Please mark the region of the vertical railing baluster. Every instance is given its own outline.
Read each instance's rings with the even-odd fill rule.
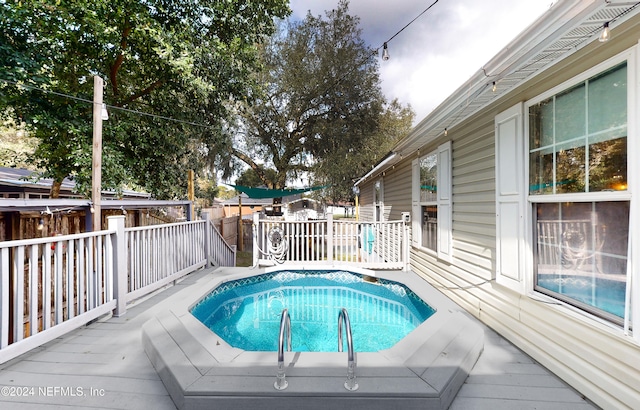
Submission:
[[[86,272],[85,259],[85,242],[84,238],[78,239],[78,244],[76,248],[77,260],[77,271],[78,279],[77,284],[78,310],[78,314],[81,314],[85,312],[85,302],[86,298],[85,289]]]
[[[9,290],[9,278],[10,272],[9,265],[9,248],[2,248],[0,251],[0,349],[4,348],[8,346],[9,336]]]
[[[60,243],[55,242],[50,246],[54,247],[54,278],[55,276],[54,285],[54,290],[55,296],[54,300],[55,320],[55,324],[59,324],[63,322],[64,318],[63,301],[63,268],[62,247]]]
[[[70,319],[75,317],[74,294],[75,283],[74,278],[74,264],[73,255],[74,249],[72,240],[67,240],[62,243],[66,243],[66,250],[63,244],[63,251],[65,255],[66,259],[66,280],[67,318]]]
[[[30,245],[29,268],[29,288],[30,292],[29,299],[29,335],[35,335],[38,331],[38,304],[39,300],[38,295],[39,270],[38,261],[38,257],[39,245],[35,244]]]
[[[42,262],[43,278],[43,330],[47,329],[51,327],[52,311],[52,254],[50,245],[47,243],[43,243],[43,258]]]
[[[98,235],[97,240],[97,245],[96,250],[97,254],[95,255],[97,263],[97,276],[96,280],[97,288],[97,292],[96,307],[104,303],[103,294],[103,260],[104,256],[103,241],[103,237]]]
[[[14,286],[13,290],[14,312],[14,342],[23,339],[24,313],[24,246],[19,246],[15,252],[15,257],[13,269],[13,280]]]

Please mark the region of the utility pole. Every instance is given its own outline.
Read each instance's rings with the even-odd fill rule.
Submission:
[[[103,98],[103,82],[102,78],[98,76],[94,76],[93,120],[93,142],[92,165],[92,196],[93,216],[92,223],[93,231],[98,231],[102,229],[101,222],[101,175],[102,153],[102,142]]]
[[[195,220],[195,175],[194,170],[189,170],[188,173],[188,198],[192,203],[191,211],[190,220]]]

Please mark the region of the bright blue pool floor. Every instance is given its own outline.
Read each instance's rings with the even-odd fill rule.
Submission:
[[[329,352],[338,351],[338,316],[342,307],[347,309],[351,325],[355,350],[361,352],[374,352],[390,348],[432,315],[435,311],[406,287],[392,281],[369,279],[361,275],[343,271],[281,271],[223,284],[194,306],[191,313],[214,332],[232,346],[249,351],[277,351],[282,310],[287,308],[291,318],[292,351]]]

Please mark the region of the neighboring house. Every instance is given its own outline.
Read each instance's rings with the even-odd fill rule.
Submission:
[[[296,199],[288,200],[285,207],[285,219],[288,220],[301,221],[318,219],[324,217],[324,206],[319,202],[311,198],[301,197],[299,194]],[[289,199],[285,197],[284,200]]]
[[[225,217],[238,216],[240,213],[240,205],[242,208],[242,219],[252,219],[253,212],[260,212],[267,207],[271,207],[273,203],[272,198],[260,199],[249,198],[245,193],[239,194],[241,195],[219,202],[224,207],[225,213]]]
[[[634,2],[560,0],[422,121],[376,167],[356,184],[360,190],[361,220],[400,219],[402,212],[411,212],[412,226],[411,268],[602,408],[640,408],[640,266],[636,260],[640,254],[640,48],[640,10]],[[605,25],[612,29],[610,42],[597,41]]]
[[[33,171],[24,169],[7,167],[0,167],[0,199],[48,199],[52,184],[52,179],[48,178],[38,179],[37,174]],[[79,199],[83,196],[73,191],[75,188],[75,182],[69,179],[65,178],[62,183],[60,194],[60,198],[74,198]],[[122,195],[122,199],[150,199],[151,195],[147,193],[143,193],[129,190],[123,190]],[[102,198],[116,198],[115,192],[106,190],[102,192]]]

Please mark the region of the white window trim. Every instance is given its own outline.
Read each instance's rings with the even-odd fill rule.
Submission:
[[[627,84],[627,158],[628,186],[626,192],[609,192],[605,194],[600,192],[546,195],[530,195],[526,189],[526,216],[528,233],[525,237],[527,247],[532,250],[535,245],[531,232],[532,210],[532,203],[559,202],[626,201],[630,201],[629,250],[627,257],[627,272],[631,280],[631,293],[627,292],[627,300],[640,301],[640,272],[637,260],[640,253],[640,241],[638,237],[640,230],[640,211],[638,207],[640,188],[640,178],[636,177],[640,171],[638,164],[640,160],[640,146],[637,142],[638,128],[637,120],[640,116],[640,98],[638,79],[636,72],[640,65],[640,54],[637,50],[639,46],[635,46],[597,65],[565,82],[530,100],[525,102],[524,113],[528,113],[531,106],[568,89],[625,61],[627,62],[628,79]],[[630,325],[635,331],[632,338],[640,344],[640,303],[630,303],[632,323],[627,323],[621,328],[588,312],[534,290],[534,262],[530,251],[526,261],[525,275],[526,295],[534,300],[553,301],[554,306],[563,306],[570,315],[581,320],[587,319],[602,324],[618,333],[627,335]],[[528,188],[529,182],[529,122],[524,120],[524,182]]]
[[[452,156],[451,141],[447,141],[435,150],[412,161],[412,245],[447,262],[451,262],[452,258],[452,207],[453,203],[452,192]],[[437,252],[422,246],[422,240],[421,236],[422,222],[420,195],[420,160],[426,156],[437,154],[437,176],[438,182],[437,199],[438,215],[437,238]]]

